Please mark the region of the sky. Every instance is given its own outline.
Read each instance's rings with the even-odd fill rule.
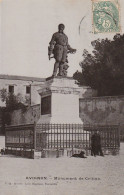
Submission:
[[[72,76],[76,70],[82,71],[78,63],[83,60],[82,54],[84,49],[87,49],[90,53],[92,50],[91,41],[100,38],[104,38],[108,37],[110,40],[116,34],[112,33],[105,33],[95,34],[93,33],[92,18],[92,0],[0,0],[0,74],[18,75],[27,76],[31,76],[45,78],[52,75],[55,59],[48,60],[48,46],[52,36],[52,34],[58,31],[58,24],[62,23],[65,24],[65,33],[68,37],[71,47],[77,49],[76,54],[69,54],[69,63],[68,76]],[[120,0],[120,14],[121,34],[124,30],[124,1]],[[79,27],[81,21],[80,31],[79,35]],[[83,21],[81,23],[82,17],[84,17]]]

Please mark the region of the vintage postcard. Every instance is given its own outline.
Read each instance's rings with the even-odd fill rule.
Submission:
[[[0,195],[111,195],[124,195],[124,124],[124,79],[124,0],[16,0],[0,0]]]

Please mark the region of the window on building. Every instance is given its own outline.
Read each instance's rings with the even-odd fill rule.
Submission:
[[[10,85],[9,86],[9,93],[14,93],[14,86]]]
[[[31,87],[30,86],[26,86],[26,94],[30,94],[31,91]]]

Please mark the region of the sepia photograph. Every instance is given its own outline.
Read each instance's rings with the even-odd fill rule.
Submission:
[[[0,195],[124,195],[124,189],[124,90],[124,0],[16,0],[0,0]]]

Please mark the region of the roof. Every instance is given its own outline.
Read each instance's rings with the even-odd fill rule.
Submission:
[[[27,81],[31,81],[44,82],[45,80],[45,78],[32,77],[22,76],[12,75],[8,75],[0,74],[0,79],[4,79],[13,80],[20,80]]]

